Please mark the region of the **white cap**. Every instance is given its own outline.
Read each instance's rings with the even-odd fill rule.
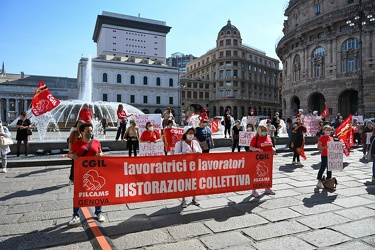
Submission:
[[[300,109],[297,111],[302,112],[303,112],[303,109]]]
[[[184,129],[184,134],[191,128],[193,127],[191,126],[185,126]]]
[[[314,116],[316,114],[318,114],[318,111],[313,111]]]

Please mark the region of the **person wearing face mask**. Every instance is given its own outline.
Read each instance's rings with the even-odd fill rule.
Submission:
[[[367,139],[368,136],[371,137],[371,134],[373,130],[373,126],[372,121],[368,120],[369,121],[366,121],[364,129],[362,131],[362,141],[363,149],[362,147],[363,155],[362,159],[366,159],[366,155],[369,148],[370,144],[368,144],[369,141]]]
[[[235,125],[232,129],[232,151],[233,153],[237,145],[238,152],[240,152],[241,146],[239,146],[239,132],[244,130],[242,128],[240,125],[240,120],[236,120]]]
[[[230,114],[230,110],[228,109],[226,109],[224,116],[224,125],[225,129],[224,130],[224,138],[227,138],[227,132],[228,134],[229,139],[231,137],[230,133],[232,122],[232,116]]]
[[[271,119],[267,119],[266,121],[266,125],[268,130],[268,136],[269,134],[272,140],[273,147],[275,147],[275,135],[276,129],[274,125],[272,125],[272,123]]]
[[[250,109],[249,114],[249,116],[255,116],[254,109]]]
[[[328,163],[328,142],[333,141],[334,141],[333,137],[331,136],[332,132],[332,130],[331,126],[327,125],[325,125],[323,129],[323,134],[318,140],[318,148],[321,152],[321,163],[319,171],[317,177],[318,182],[316,186],[318,188],[323,190],[324,186],[322,182],[324,172],[327,167]],[[327,170],[327,179],[330,179],[332,176],[332,172]]]
[[[214,142],[212,138],[212,134],[211,130],[208,126],[208,120],[203,120],[199,123],[199,127],[196,127],[195,130],[195,135],[200,144],[203,153],[209,153],[209,150],[214,147]]]
[[[101,145],[99,141],[93,138],[93,127],[92,123],[84,123],[79,127],[79,131],[82,137],[82,139],[74,142],[67,156],[73,160],[77,160],[81,157],[85,156],[89,156],[97,158],[101,157],[103,154],[101,149]],[[80,218],[78,213],[79,211],[79,207],[73,207],[73,216],[72,220],[67,224],[70,226],[77,226],[80,222]],[[95,213],[99,222],[105,222],[105,218],[102,212],[102,206],[95,206]]]
[[[141,141],[139,142],[159,142],[161,141],[161,137],[160,133],[156,130],[155,131],[152,123],[148,121],[146,124],[146,131],[143,132],[139,140]]]
[[[132,154],[132,150],[134,152],[134,156],[137,156],[137,151],[139,144],[139,129],[136,125],[136,121],[135,120],[131,120],[130,123],[131,126],[127,128],[126,133],[125,132],[123,139],[122,137],[122,142],[123,144],[126,140],[129,153],[129,158]]]
[[[303,165],[300,161],[300,154],[298,153],[298,149],[301,148],[303,149],[304,147],[304,133],[308,132],[307,131],[306,127],[299,123],[301,125],[299,125],[292,131],[290,147],[293,151],[293,159],[292,164],[294,165],[303,166]]]
[[[174,154],[187,154],[202,153],[202,150],[198,141],[194,139],[196,131],[193,127],[185,127],[183,137],[182,135],[182,140],[177,142],[175,145]],[[187,207],[187,203],[186,202],[185,197],[182,198],[181,206],[182,208],[186,208]],[[197,201],[195,196],[193,196],[192,203],[194,205],[198,206],[200,205]]]
[[[250,150],[254,152],[258,152],[261,154],[267,153],[271,153],[275,154],[276,150],[272,143],[272,139],[271,138],[268,134],[268,130],[267,126],[263,125],[259,125],[258,127],[256,136],[253,137],[250,143]],[[272,189],[268,188],[267,187],[264,191],[266,194],[275,195],[275,193]],[[259,197],[259,194],[256,189],[252,190],[252,194],[255,198]]]
[[[246,128],[246,132],[255,132],[255,129],[254,125],[249,123],[250,124],[247,124]],[[250,146],[245,146],[244,148],[246,152],[250,152]]]
[[[7,172],[7,154],[10,153],[10,148],[7,144],[6,146],[0,146],[0,151],[2,166],[2,170],[1,168],[0,172],[5,173]],[[8,129],[7,127],[3,126],[2,121],[0,121],[0,136],[3,136],[7,138],[11,138],[11,134]]]

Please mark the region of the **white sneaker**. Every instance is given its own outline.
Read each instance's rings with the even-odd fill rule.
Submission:
[[[296,165],[300,166],[304,166],[303,165],[301,162],[297,162]]]
[[[2,168],[1,173],[6,173],[7,172],[7,168]]]
[[[294,165],[298,164],[294,161],[291,163]]]
[[[324,186],[322,182],[318,182],[316,186],[316,187],[320,189],[324,189]]]
[[[80,222],[80,217],[78,216],[73,216],[72,220],[70,221],[69,221],[68,225],[71,226],[75,226],[79,224],[80,224],[81,220]]]
[[[97,220],[100,222],[105,222],[106,220],[103,214],[102,213],[98,213],[100,214],[97,214]]]

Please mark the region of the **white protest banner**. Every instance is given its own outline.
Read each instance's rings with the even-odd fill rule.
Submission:
[[[366,143],[367,145],[371,144],[370,141],[370,139],[373,133],[371,132],[367,132],[366,135]]]
[[[303,123],[307,130],[306,134],[309,135],[316,135],[319,129],[319,123],[321,120],[321,116],[306,116],[304,120],[303,119]]]
[[[164,143],[162,142],[140,142],[139,145],[139,155],[142,156],[151,156],[160,155],[164,155]]]
[[[341,142],[330,141],[329,143],[328,141],[328,171],[337,170],[341,171],[342,169],[343,171],[343,143]]]
[[[357,120],[357,122],[363,123],[363,116],[352,116],[352,121],[353,121],[355,117]]]
[[[256,125],[258,121],[258,116],[247,116],[247,124],[251,124]]]
[[[239,131],[239,146],[250,146],[251,139],[256,135],[256,132],[251,132]]]
[[[151,122],[153,125],[154,130],[159,130],[159,132],[162,128],[162,119],[160,114],[135,114],[134,113],[133,118],[136,122],[138,127],[139,127],[140,133],[141,134],[146,130],[145,126],[147,122]]]

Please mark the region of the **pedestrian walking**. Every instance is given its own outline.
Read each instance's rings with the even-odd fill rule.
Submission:
[[[17,143],[17,157],[21,156],[20,155],[20,146],[23,141],[24,144],[24,150],[25,156],[28,156],[28,146],[29,134],[31,130],[31,122],[30,120],[26,118],[26,113],[24,110],[20,115],[20,119],[18,120],[16,125],[17,131],[16,137]]]
[[[327,167],[328,163],[328,142],[333,141],[334,141],[333,137],[331,136],[332,132],[332,130],[331,126],[327,125],[325,125],[323,129],[323,135],[319,137],[318,142],[318,148],[321,152],[321,164],[317,177],[318,182],[316,186],[318,188],[323,189],[324,187],[323,182],[322,184],[323,176],[324,172]],[[332,176],[332,171],[328,171],[328,168],[327,171],[327,179],[330,179]]]
[[[269,134],[268,136],[268,130],[267,126],[263,125],[259,125],[258,127],[256,136],[253,137],[250,143],[250,150],[254,152],[258,152],[262,154],[266,152],[274,154],[276,151],[275,147],[273,147],[272,140],[270,136]],[[265,188],[264,193],[272,195],[275,195],[275,192],[270,188]],[[252,189],[252,195],[257,198],[258,196],[259,198],[259,194],[255,188],[253,191]]]
[[[362,139],[363,151],[362,149],[363,155],[362,159],[366,159],[366,155],[369,147],[370,146],[369,142],[368,137],[371,137],[370,133],[371,134],[373,130],[373,125],[371,120],[367,120],[369,121],[366,121],[364,129],[362,131]]]
[[[175,146],[174,154],[187,154],[202,153],[202,150],[198,141],[194,139],[196,132],[196,130],[192,127],[186,127],[181,141],[178,141]],[[184,196],[181,202],[181,207],[186,209],[187,205],[186,200]],[[198,206],[200,205],[198,201],[196,200],[196,196],[192,196],[192,204]]]
[[[101,157],[103,155],[100,142],[97,140],[92,138],[93,136],[93,127],[92,123],[84,123],[79,127],[79,131],[83,139],[75,141],[72,147],[67,156],[73,160],[77,160],[81,157],[86,156],[91,156],[97,158]],[[67,224],[70,226],[77,226],[80,222],[79,211],[79,207],[73,207],[73,216],[72,220]],[[95,213],[99,222],[105,222],[105,218],[102,212],[102,206],[95,206]]]
[[[7,154],[10,153],[10,149],[9,145],[3,145],[1,146],[0,147],[0,151],[2,166],[2,170],[1,168],[0,172],[5,173],[7,172]],[[6,138],[11,138],[11,134],[6,126],[3,126],[2,121],[0,121],[0,136],[2,136]]]

